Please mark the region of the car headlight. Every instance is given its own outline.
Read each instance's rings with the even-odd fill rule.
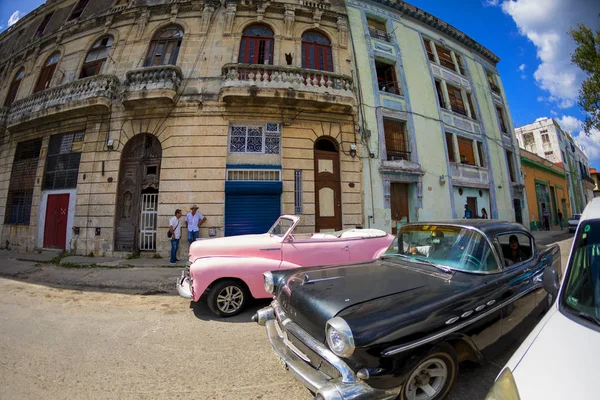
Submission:
[[[485,399],[486,400],[519,400],[520,398],[516,384],[512,373],[509,368],[505,368],[500,375],[492,387]]]
[[[326,338],[329,348],[337,355],[341,357],[350,357],[353,353],[355,349],[354,339],[350,328],[346,321],[340,317],[336,317],[329,320],[326,324]]]
[[[264,280],[264,286],[265,290],[269,293],[274,294],[274,283],[273,276],[271,272],[265,272],[264,274],[263,272]]]

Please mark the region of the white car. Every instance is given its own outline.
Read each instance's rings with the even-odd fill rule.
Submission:
[[[568,230],[571,234],[571,232],[575,232],[579,223],[581,216],[581,214],[574,214],[569,218],[568,223]]]
[[[559,276],[550,269],[546,269],[543,279],[543,285],[556,299],[550,310],[516,351],[499,375],[485,400],[517,399],[524,400],[542,399],[547,400],[572,399],[583,400],[600,398],[598,390],[598,360],[600,360],[600,197],[588,204],[581,217],[574,240],[562,285],[558,286]]]

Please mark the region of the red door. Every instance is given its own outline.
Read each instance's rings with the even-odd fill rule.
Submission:
[[[66,245],[66,235],[69,200],[69,194],[60,194],[56,195],[48,195],[46,211],[44,237],[44,247],[49,248],[54,248],[65,249]]]

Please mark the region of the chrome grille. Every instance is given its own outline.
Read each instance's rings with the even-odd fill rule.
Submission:
[[[332,378],[341,378],[341,373],[336,368],[323,358],[307,346],[298,338],[288,331],[287,336],[288,340],[302,352],[307,355],[310,360],[310,364],[316,369],[324,373],[328,376]]]

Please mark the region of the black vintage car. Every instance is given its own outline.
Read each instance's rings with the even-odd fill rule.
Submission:
[[[356,264],[318,267],[265,273],[265,288],[274,295],[274,301],[253,316],[253,320],[266,327],[268,337],[277,355],[288,370],[319,399],[442,399],[449,393],[457,375],[459,363],[467,360],[478,362],[526,335],[554,300],[547,294],[556,287],[560,265],[559,246],[536,246],[533,237],[522,225],[492,220],[462,220],[456,221],[408,224],[402,227],[389,249],[379,260]]]

